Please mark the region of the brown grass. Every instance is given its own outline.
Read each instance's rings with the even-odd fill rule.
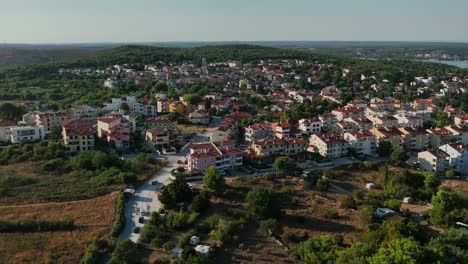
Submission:
[[[26,219],[49,220],[59,220],[67,217],[73,219],[77,227],[74,231],[56,232],[20,233],[0,234],[0,263],[42,263],[46,262],[57,263],[79,263],[80,258],[93,238],[102,238],[108,235],[112,226],[115,212],[115,206],[118,193],[114,193],[94,199],[70,202],[11,206],[0,206],[0,220],[19,220]]]
[[[452,190],[455,191],[462,193],[465,197],[468,197],[468,181],[464,180],[457,180],[451,179],[449,180],[444,180],[441,185],[441,187],[447,187]]]

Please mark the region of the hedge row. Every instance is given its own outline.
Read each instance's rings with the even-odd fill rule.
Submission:
[[[0,221],[0,233],[25,232],[39,232],[56,231],[71,230],[75,227],[73,219],[66,218],[62,220],[52,221],[39,221],[33,220],[11,221]]]
[[[112,238],[117,238],[124,227],[125,225],[125,198],[123,194],[124,193],[121,193],[118,198],[117,203],[117,209],[116,214],[111,233]]]

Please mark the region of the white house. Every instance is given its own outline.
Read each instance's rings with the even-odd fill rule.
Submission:
[[[445,152],[448,156],[448,162],[449,166],[453,168],[456,171],[462,174],[463,175],[468,175],[468,146],[463,146],[463,145],[459,143],[455,143],[453,144],[446,144],[439,147],[439,149]]]
[[[321,132],[321,121],[317,118],[309,118],[305,119],[300,119],[298,129],[303,133],[308,135]]]
[[[348,132],[344,134],[344,138],[348,143],[350,148],[354,149],[358,155],[375,155],[376,151],[376,140],[374,135],[369,131],[357,131],[355,132]]]
[[[43,126],[17,126],[15,127],[11,127],[10,130],[10,142],[14,144],[26,141],[35,141],[44,139],[45,135],[45,130]]]

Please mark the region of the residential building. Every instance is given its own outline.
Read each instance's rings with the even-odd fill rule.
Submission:
[[[146,128],[163,127],[170,126],[175,127],[177,123],[166,118],[147,118],[144,123]]]
[[[257,162],[272,162],[276,157],[281,156],[288,156],[293,157],[298,159],[302,159],[306,157],[306,149],[308,144],[306,140],[302,138],[289,139],[287,140],[274,137],[271,139],[265,139],[254,141],[248,149],[245,154],[249,158]]]
[[[348,154],[348,145],[346,141],[342,137],[337,134],[333,133],[325,133],[321,134],[314,134],[310,137],[310,141],[309,152],[318,152],[321,156],[331,158],[339,158],[344,156]]]
[[[77,153],[78,152],[93,150],[95,141],[93,125],[91,121],[82,119],[69,119],[62,122],[62,133],[64,144],[69,152]]]
[[[403,133],[396,128],[374,128],[368,131],[370,131],[376,137],[377,145],[384,141],[389,141],[394,149],[402,149],[403,147],[403,141],[402,137]]]
[[[299,125],[298,127],[299,131],[306,135],[314,134],[316,133],[320,133],[321,131],[321,121],[317,118],[308,118],[306,119],[300,119],[299,121]]]
[[[335,115],[330,113],[324,113],[318,117],[322,124],[322,126],[321,124],[323,130],[330,131],[333,127],[338,121]]]
[[[0,120],[0,142],[10,142],[11,140],[11,128],[17,126],[17,124],[15,121],[5,120]]]
[[[390,128],[397,127],[398,125],[398,119],[392,116],[381,116],[373,119],[373,124],[374,128]]]
[[[453,140],[457,140],[453,133],[445,128],[437,128],[433,129],[427,129],[426,131],[428,132],[429,136],[429,142],[431,147],[433,148],[437,148],[441,146],[442,145],[450,143]]]
[[[190,123],[195,124],[201,124],[205,125],[209,124],[209,116],[207,112],[203,110],[195,110],[189,114],[187,119]]]
[[[190,110],[190,108],[187,102],[183,101],[173,101],[175,102],[170,102],[168,106],[168,111],[171,113],[175,113],[188,114]]]
[[[366,130],[362,131],[359,131],[347,133],[344,134],[344,139],[348,142],[350,150],[351,149],[353,149],[356,154],[361,155],[375,155],[376,153],[376,141],[375,137],[370,131]]]
[[[427,132],[423,129],[414,128],[402,127],[404,128],[399,128],[399,130],[402,134],[403,144],[404,149],[408,151],[413,152],[421,151],[429,148],[429,136]]]
[[[272,132],[271,124],[265,123],[261,124],[254,124],[249,126],[245,128],[245,141],[248,142],[252,142],[263,139],[269,139],[271,138],[273,133]]]
[[[468,146],[463,146],[462,144],[458,143],[453,143],[451,144],[446,144],[439,147],[440,150],[444,152],[448,155],[448,163],[451,168],[457,172],[458,172],[463,175],[466,176],[468,175]]]
[[[434,172],[438,174],[442,173],[447,170],[448,164],[448,156],[445,152],[437,150],[432,150],[430,151],[423,151],[418,153],[418,160],[420,168],[425,171],[429,171]]]
[[[466,115],[459,115],[454,117],[454,121],[455,125],[460,126],[468,126],[468,114],[464,114]]]
[[[188,161],[188,171],[190,172],[194,171],[205,172],[209,167],[214,166],[218,170],[230,170],[235,169],[242,166],[243,163],[242,150],[241,150],[235,146],[234,142],[230,141],[223,141],[219,142],[205,143],[194,145],[190,148],[190,152],[187,159]]]
[[[85,118],[89,119],[96,118],[98,115],[99,111],[98,107],[94,107],[86,104],[82,104],[84,105],[79,105],[72,108],[70,110],[69,116],[73,118],[78,118],[82,119]]]
[[[10,127],[10,142],[14,144],[22,142],[31,142],[35,141],[42,140],[45,138],[45,128],[42,126],[16,126],[14,127]]]
[[[159,150],[168,149],[171,147],[176,147],[181,140],[181,132],[176,127],[172,126],[165,126],[163,127],[157,127],[151,128],[146,130],[145,136],[145,140],[149,146],[150,146],[154,149]]]

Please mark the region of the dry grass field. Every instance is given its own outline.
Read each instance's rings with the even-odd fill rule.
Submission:
[[[79,263],[80,258],[93,238],[101,238],[106,237],[109,233],[114,219],[116,200],[119,194],[115,192],[108,195],[87,200],[59,203],[51,203],[24,205],[8,206],[0,206],[0,220],[24,220],[28,219],[45,220],[59,220],[65,218],[70,218],[74,220],[77,227],[72,231],[48,232],[24,233],[6,233],[0,234],[0,263]]]

